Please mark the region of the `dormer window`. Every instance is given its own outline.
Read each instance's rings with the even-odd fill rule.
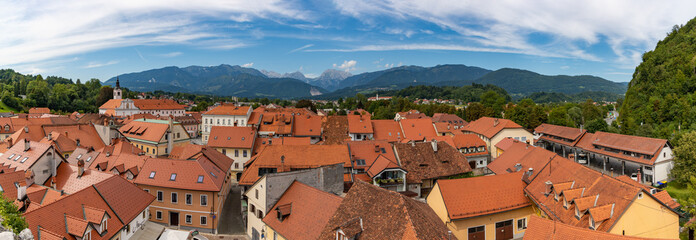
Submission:
[[[109,220],[105,218],[105,219],[102,220],[101,229],[102,227],[102,233],[106,231],[108,229],[107,224],[107,220]]]
[[[361,166],[365,166],[365,160],[363,159],[359,159],[357,160],[356,161],[356,165]]]
[[[91,240],[91,232],[89,230],[91,229],[88,229],[88,232],[85,233],[82,239],[83,240]]]

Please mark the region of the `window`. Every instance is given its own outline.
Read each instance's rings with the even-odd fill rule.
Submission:
[[[163,202],[163,192],[161,191],[157,191],[157,199],[159,202]]]
[[[521,218],[523,219],[518,219],[517,222],[517,227],[518,231],[519,231],[523,230],[527,228],[526,218]]]
[[[382,154],[386,153],[386,152],[385,148],[380,148],[381,153],[384,153]]]
[[[243,157],[247,157],[247,150],[243,150]]]
[[[162,218],[162,212],[160,211],[156,211],[156,219],[161,220]]]
[[[252,204],[250,204],[249,212],[253,214],[254,212],[255,214],[255,206]]]
[[[365,166],[365,160],[363,159],[359,159],[357,160],[356,161],[356,165],[361,166]]]
[[[186,216],[185,214],[185,223],[188,224],[192,224],[192,215],[187,214]]]
[[[13,153],[13,154],[8,157],[7,159],[12,159],[16,154]]]
[[[17,155],[14,160],[15,161],[19,160],[21,157],[21,155]]]
[[[92,158],[92,156],[91,156],[87,158],[86,162],[89,162]]]
[[[468,233],[471,234],[480,233],[485,231],[485,226],[476,226],[478,227],[474,227],[468,228]]]
[[[108,229],[107,220],[109,219],[105,219],[103,220],[101,226],[102,224],[102,232],[106,231]]]
[[[258,199],[259,199],[259,193],[258,189],[255,189],[255,198]]]
[[[207,195],[202,195],[200,196],[201,200],[200,198],[201,202],[201,206],[207,206]]]
[[[150,179],[154,179],[156,172],[155,171],[151,171],[150,175],[149,176]]]
[[[222,149],[222,154],[224,155],[228,154],[226,152],[226,149]]]
[[[26,162],[26,161],[28,158],[29,157],[24,157],[20,162],[22,163]]]
[[[84,235],[83,240],[91,240],[91,232],[86,232]]]
[[[170,181],[175,181],[176,179],[177,174],[176,173],[172,173],[170,177]]]
[[[187,194],[189,193],[185,194],[185,204],[190,205],[192,205],[192,194]]]
[[[239,157],[239,150],[235,150],[235,157]]]
[[[258,218],[261,219],[264,217],[263,212],[264,211],[258,210],[257,215]]]
[[[78,159],[79,160],[82,156],[82,154],[79,154],[76,159]]]
[[[171,195],[171,203],[178,203],[178,193],[174,192],[172,192]]]
[[[235,169],[239,169],[239,163],[234,163],[234,167]]]
[[[207,225],[207,216],[201,216],[200,219],[200,225]]]
[[[197,181],[197,183],[202,183],[204,178],[204,176],[203,175],[199,175]]]

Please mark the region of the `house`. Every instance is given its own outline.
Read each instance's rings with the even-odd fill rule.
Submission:
[[[72,164],[81,159],[84,160],[86,167],[99,171],[106,172],[121,176],[128,180],[133,180],[140,172],[145,162],[149,157],[145,155],[144,151],[134,145],[130,144],[125,138],[114,139],[112,144],[104,148],[97,151],[83,150],[75,152],[67,161]]]
[[[302,239],[318,239],[321,231],[341,203],[342,198],[338,196],[312,187],[298,181],[294,181],[283,194],[271,209],[272,212],[264,217],[263,221],[266,225],[264,237],[281,240]]]
[[[395,192],[380,188],[368,183],[356,181],[321,232],[319,239],[439,239],[444,240],[457,239],[441,221],[433,210],[426,204]]]
[[[99,114],[123,118],[136,114],[149,114],[163,116],[183,116],[185,113],[185,106],[177,103],[176,101],[168,99],[111,99],[99,107]]]
[[[232,171],[241,173],[244,165],[252,156],[252,149],[253,151],[256,136],[256,132],[253,127],[227,126],[213,126],[210,134],[210,138],[208,142],[208,146],[213,148],[230,158],[234,160]]]
[[[404,138],[413,141],[424,141],[432,137],[438,136],[438,135],[430,119],[424,118],[419,118],[417,119],[406,119],[399,121],[399,123],[404,134]]]
[[[555,152],[564,157],[572,159],[577,159],[576,153],[577,153],[576,147],[581,138],[588,132],[583,129],[548,124],[544,123],[534,129],[535,144],[552,151]]]
[[[525,189],[525,193],[534,204],[535,211],[541,216],[560,223],[600,232],[639,237],[675,239],[679,237],[679,214],[644,189],[624,182],[564,158],[552,158],[542,169],[532,170],[539,174],[525,173],[522,180],[529,184]]]
[[[433,123],[447,123],[451,125],[452,125],[455,130],[459,129],[467,125],[469,123],[458,116],[454,114],[442,113],[434,113],[432,119]]]
[[[490,157],[488,149],[485,142],[480,138],[473,134],[459,134],[453,136],[452,139],[454,143],[454,147],[464,154],[470,164],[471,168],[481,169],[486,167],[490,161]]]
[[[372,127],[374,132],[373,137],[376,140],[385,140],[392,143],[395,142],[399,142],[404,139],[404,135],[401,129],[401,127],[398,121],[390,120],[371,120],[373,126]]]
[[[195,230],[212,233],[216,233],[218,228],[218,221],[222,208],[231,186],[229,167],[225,169],[219,167],[210,159],[203,155],[193,160],[187,160],[152,158],[146,161],[140,174],[135,178],[134,183],[140,188],[156,197],[150,208],[151,221],[167,226],[188,230]]]
[[[174,146],[183,145],[189,142],[190,137],[187,132],[180,123],[172,121],[171,117],[168,121],[164,120],[142,119],[135,120],[121,127],[119,130],[132,144],[144,151],[147,156],[161,156],[168,155]]]
[[[80,161],[77,166],[65,163],[61,163],[56,170],[56,176],[49,179],[46,185],[51,187],[66,194],[72,194],[90,186],[97,184],[110,178],[113,176],[112,174],[100,172],[96,170],[85,168],[84,161]]]
[[[407,172],[403,169],[400,166],[391,144],[384,140],[375,140],[371,141],[357,141],[348,143],[351,156],[353,160],[354,178],[394,191],[401,192],[406,192],[406,176]]]
[[[251,186],[260,178],[265,174],[269,173],[284,172],[318,167],[340,163],[344,163],[344,182],[351,182],[352,178],[351,173],[353,168],[348,148],[346,145],[267,145],[264,150],[247,162],[243,173],[238,184],[244,186]]]
[[[371,121],[371,117],[368,115],[347,115],[348,123],[348,131],[351,141],[360,141],[364,140],[373,139],[373,135],[374,133]]]
[[[56,170],[61,162],[65,161],[61,155],[57,153],[52,145],[46,143],[34,142],[26,139],[21,143],[17,143],[5,152],[0,158],[0,164],[8,168],[14,169],[17,171],[26,171],[31,170],[34,174],[34,181],[40,184],[46,183],[48,179],[56,175]]]
[[[186,113],[186,115],[174,117],[174,121],[181,123],[184,128],[189,134],[190,138],[197,138],[199,134],[200,129],[199,128],[200,123],[195,117],[188,113]]]
[[[303,116],[295,116],[293,123],[293,131],[292,135],[295,137],[309,137],[311,141],[311,144],[315,144],[321,140],[323,131],[322,128],[322,117],[315,115],[305,115]]]
[[[533,140],[533,135],[523,128],[523,127],[512,121],[507,119],[492,118],[488,117],[483,117],[471,122],[462,128],[462,132],[475,134],[485,141],[488,148],[491,152],[491,156],[495,159],[500,155],[495,148],[491,148],[502,140],[509,137],[524,142]]]
[[[468,161],[464,155],[447,143],[434,141],[435,142],[425,142],[395,143],[394,148],[400,165],[408,174],[406,175],[407,191],[413,192],[418,197],[426,197],[435,184],[436,180],[468,173],[471,171]]]
[[[32,115],[37,115],[50,114],[50,109],[45,107],[33,107],[29,109],[28,113]]]
[[[523,172],[510,174],[485,176],[457,179],[444,179],[438,181],[426,200],[428,204],[458,239],[519,239],[524,235],[529,217],[535,213],[531,203],[524,193],[525,184],[522,180]]]
[[[453,136],[456,134],[462,134],[462,132],[454,128],[454,126],[448,123],[444,122],[436,122],[432,124],[435,128],[436,132],[438,136]]]
[[[130,239],[141,227],[148,220],[150,204],[155,198],[122,178],[113,176],[105,180],[63,197],[53,202],[44,205],[34,210],[27,212],[24,216],[33,235],[38,239]]]
[[[575,239],[582,240],[584,239],[589,240],[593,239],[616,240],[647,240],[652,238],[635,237],[596,231],[586,228],[578,227],[565,224],[535,216],[530,216],[527,229],[523,239],[527,240],[546,239]]]
[[[311,138],[307,137],[285,137],[267,138],[263,138],[257,137],[254,144],[254,148],[252,153],[252,157],[263,151],[266,146],[273,145],[311,145]]]
[[[342,163],[320,167],[291,171],[265,174],[244,192],[242,200],[247,207],[241,211],[245,214],[246,224],[246,233],[252,239],[260,239],[261,235],[270,236],[265,223],[263,219],[268,216],[277,216],[273,209],[279,200],[286,191],[294,182],[298,182],[316,189],[320,191],[336,195],[342,194],[344,190],[343,174],[344,170]],[[314,231],[320,232],[321,228]]]
[[[291,115],[291,113],[277,112],[269,112],[267,113],[263,113],[261,118],[261,122],[258,128],[258,135],[261,137],[288,137],[292,136],[293,131],[293,127],[294,115]]]
[[[211,130],[213,126],[247,126],[251,112],[252,112],[252,108],[248,106],[241,106],[222,104],[224,105],[217,106],[209,110],[202,114],[202,126],[201,124],[202,139],[204,143],[207,143]]]
[[[512,138],[504,138],[496,144],[494,146],[495,150],[496,149],[498,156],[502,155],[509,147],[513,146],[514,143],[521,142],[518,140],[516,140]]]
[[[586,165],[590,167],[623,175],[634,175],[642,183],[649,183],[656,186],[658,182],[669,180],[669,173],[674,165],[673,160],[673,150],[671,144],[668,140],[601,132],[595,132],[594,134],[590,133],[585,134],[578,143],[577,161],[581,163],[586,161]]]
[[[105,145],[93,124],[71,124],[69,125],[43,125],[42,127],[45,134],[48,139],[54,140],[57,151],[66,158],[74,151],[76,147],[99,149],[103,148]]]
[[[410,110],[406,112],[396,112],[394,120],[397,121],[398,121],[406,119],[414,119],[429,118],[424,114],[422,113],[417,110]]]

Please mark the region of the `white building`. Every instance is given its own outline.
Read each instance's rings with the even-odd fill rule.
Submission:
[[[252,108],[248,106],[220,105],[202,114],[202,128],[201,130],[203,143],[207,144],[210,133],[213,126],[247,126],[249,118],[252,112]]]
[[[102,114],[119,117],[127,117],[136,114],[149,114],[163,116],[185,116],[185,106],[177,103],[176,101],[168,99],[122,99],[122,92],[118,78],[114,89],[113,98],[99,107],[99,113]]]

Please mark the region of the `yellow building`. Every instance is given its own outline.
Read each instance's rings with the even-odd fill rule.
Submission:
[[[523,179],[530,184],[525,189],[526,194],[534,204],[536,213],[540,216],[572,226],[620,235],[648,238],[654,238],[675,239],[679,238],[679,215],[664,202],[653,195],[651,189],[635,184],[628,183],[619,179],[608,176],[567,159],[557,157],[550,160],[546,166],[534,172],[526,172]]]
[[[534,213],[531,202],[523,195],[526,184],[522,181],[523,173],[506,174],[448,180],[438,180],[432,191],[426,199],[428,204],[458,239],[462,240],[471,239],[517,239],[522,237],[526,229],[529,216]]]
[[[492,158],[497,158],[500,154],[494,146],[506,138],[510,138],[524,142],[529,141],[531,144],[533,140],[533,135],[518,124],[508,119],[504,119],[485,117],[479,119],[470,123],[462,128],[462,132],[476,134],[486,143],[488,148],[491,152]]]
[[[228,157],[234,160],[234,164],[232,166],[232,171],[239,173],[243,172],[244,165],[251,157],[256,137],[256,132],[253,127],[239,126],[213,126],[209,134],[208,145],[209,146],[214,148]]]
[[[140,119],[134,120],[120,128],[121,133],[130,140],[132,144],[144,151],[147,156],[164,156],[169,154],[174,147],[187,144],[190,140],[188,133],[180,123],[169,120],[164,120],[144,119]]]

